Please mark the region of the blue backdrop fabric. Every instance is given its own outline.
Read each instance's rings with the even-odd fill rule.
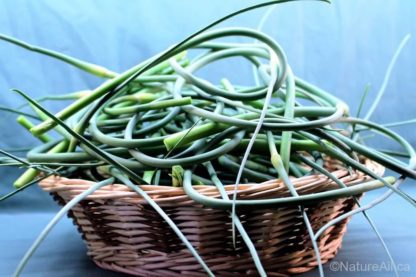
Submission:
[[[214,20],[235,10],[260,1],[193,1],[189,0],[91,1],[16,0],[0,2],[0,32],[34,44],[61,52],[121,72],[163,50]],[[380,87],[389,62],[394,52],[406,34],[416,35],[416,2],[412,0],[358,0],[342,1],[338,0],[330,5],[313,1],[303,1],[276,6],[264,26],[264,31],[280,43],[295,74],[344,99],[351,106],[351,113],[355,114],[366,84],[371,83],[371,88],[363,110],[368,109]],[[48,95],[95,88],[103,81],[61,62],[0,41],[0,106],[16,107],[23,103],[22,99],[10,92],[10,88],[18,88],[36,98]],[[34,187],[0,205],[0,276],[10,276],[18,260],[57,208],[48,195]],[[24,276],[119,276],[113,273],[97,269],[84,254],[85,249],[74,228],[66,218],[53,233],[31,262]],[[383,98],[372,119],[383,123],[416,118],[416,36],[407,43],[400,55]],[[416,257],[413,249],[416,243],[414,212],[406,203],[395,198],[374,209],[374,216],[398,263],[409,264],[411,271],[402,272],[402,276],[416,276]],[[380,263],[388,259],[365,221],[357,217],[352,220],[343,248],[336,260],[369,263]],[[15,115],[0,112],[0,150],[32,146],[38,143],[15,122]],[[251,79],[251,67],[239,60],[234,63],[203,71],[202,75],[213,80],[222,75],[242,83]],[[221,27],[239,26],[256,28],[266,9],[246,13],[219,26]],[[12,189],[11,184],[22,170],[12,168],[0,168],[0,193],[4,194]],[[416,146],[416,130],[412,125],[395,129]],[[332,271],[326,266],[327,276],[362,276],[362,272],[346,272]],[[400,146],[381,140],[369,140],[370,144],[398,150]],[[411,195],[416,196],[415,182],[409,181],[403,185]],[[48,102],[45,107],[57,112],[65,105]],[[392,276],[391,272],[364,272],[372,276]],[[365,201],[383,192],[377,191],[369,194]],[[316,276],[314,271],[303,276]]]

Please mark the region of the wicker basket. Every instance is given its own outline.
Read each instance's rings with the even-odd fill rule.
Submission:
[[[99,267],[138,276],[206,276],[202,268],[165,222],[142,198],[125,186],[114,184],[100,189],[74,207],[68,215],[73,219],[88,247],[88,254]],[[256,276],[257,272],[250,255],[241,238],[237,237],[236,249],[232,244],[231,222],[229,212],[205,207],[189,199],[181,188],[158,186],[141,186],[164,210],[174,221],[204,259],[216,276]],[[263,264],[269,276],[283,276],[305,272],[317,266],[310,238],[297,207],[273,208],[237,211],[239,216],[247,232],[255,244]],[[351,197],[324,201],[316,204],[306,206],[306,210],[315,231],[328,221],[354,208],[355,204]],[[42,189],[53,194],[55,199],[62,205],[89,187],[93,183],[85,180],[50,177],[40,183]],[[239,186],[238,199],[262,199],[291,196],[283,183],[277,180],[271,180],[264,183]],[[326,262],[335,256],[341,244],[348,220],[344,220],[335,226],[328,228],[318,241],[322,262]],[[323,175],[313,175],[292,180],[299,194],[312,193],[337,188],[336,184]],[[364,174],[344,170],[336,163],[326,164],[339,179],[349,186],[360,183],[368,179]],[[214,197],[219,197],[219,193],[215,187],[195,186],[200,193]],[[367,161],[366,166],[381,176],[383,167]],[[231,194],[234,186],[226,186],[227,191]]]

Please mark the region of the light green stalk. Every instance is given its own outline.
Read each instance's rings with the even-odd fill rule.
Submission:
[[[106,93],[115,88],[120,84],[129,78],[149,62],[147,61],[133,67],[121,74],[105,82],[89,94],[84,97],[79,99],[56,114],[55,117],[61,120],[65,120],[77,112],[86,107],[92,103],[106,94]],[[49,118],[49,119],[34,127],[30,130],[34,134],[41,134],[46,132],[54,128],[57,124],[55,121]],[[157,73],[169,66],[168,61],[161,63],[145,72],[143,75],[152,75]],[[186,54],[186,52],[181,52],[174,57],[177,59],[182,59]]]

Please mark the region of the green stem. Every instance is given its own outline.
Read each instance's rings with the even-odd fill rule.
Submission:
[[[30,168],[24,172],[13,184],[16,189],[18,189],[33,181],[39,174],[39,173],[38,169]],[[68,146],[68,142],[67,140],[63,140],[50,150],[49,149],[48,154],[61,153],[59,152],[65,151]]]
[[[219,123],[214,121],[197,126],[190,131],[186,130],[173,134],[164,139],[164,143],[168,151],[186,134],[187,134],[186,138],[182,141],[182,145],[192,142],[201,138],[209,136],[223,131],[233,125],[232,123]],[[319,109],[315,107],[311,109],[303,108],[294,108],[294,116],[325,116],[334,112],[334,108],[325,108]],[[232,118],[248,121],[253,120],[260,118],[258,113],[245,113],[229,117]],[[272,112],[277,115],[283,114],[285,108],[278,108],[269,110],[269,112]]]
[[[159,110],[171,107],[176,107],[193,104],[192,103],[192,98],[190,97],[183,97],[185,98],[177,99],[173,99],[161,101],[157,101],[157,100],[149,103],[137,105],[132,105],[127,107],[113,108],[105,108],[104,111],[109,114],[111,115],[115,115],[134,114],[140,112],[154,110]]]
[[[295,82],[293,74],[289,65],[288,67],[288,73],[286,81],[286,87],[285,108],[284,117],[290,119],[294,118],[295,96]],[[280,153],[282,158],[284,168],[288,173],[289,169],[291,149],[292,131],[283,131],[282,134],[282,141],[280,149]]]
[[[101,66],[83,61],[69,56],[61,53],[36,46],[27,43],[9,36],[4,35],[0,34],[0,40],[3,40],[19,46],[28,50],[46,55],[62,61],[72,65],[80,69],[99,77],[108,78],[114,78],[117,74]]]
[[[112,79],[105,82],[89,94],[84,97],[79,99],[56,114],[55,117],[61,120],[65,120],[80,110],[86,107],[104,95],[111,90],[115,88],[122,83],[128,79],[147,64],[147,61],[133,67],[121,74],[117,76]],[[50,118],[38,125],[32,128],[31,131],[34,134],[42,134],[54,128],[58,124],[52,119]],[[150,75],[155,74],[159,72],[170,65],[167,60],[150,69],[142,75]],[[181,59],[187,53],[181,52],[174,57],[177,59]]]
[[[29,130],[35,125],[25,117],[26,116],[21,115],[15,120],[26,129]],[[33,135],[41,141],[46,143],[47,142],[51,141],[51,139],[48,135],[44,134],[36,134],[38,135]]]

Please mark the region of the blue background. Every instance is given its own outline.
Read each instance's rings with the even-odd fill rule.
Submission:
[[[372,118],[376,122],[390,122],[416,118],[416,2],[412,0],[352,0],[348,1],[334,1],[332,5],[309,1],[277,5],[263,29],[283,46],[295,74],[323,88],[344,99],[351,107],[354,115],[366,83],[372,84],[365,108],[369,107],[381,84],[390,59],[403,37],[409,33],[414,35],[403,50],[394,69],[384,97]],[[107,67],[117,72],[121,72],[166,48],[214,20],[235,10],[260,1],[185,1],[151,0],[131,1],[30,1],[0,1],[0,32],[37,45],[48,48]],[[94,88],[103,81],[60,62],[0,41],[0,106],[15,107],[22,103],[21,99],[8,90],[17,87],[35,97]],[[18,260],[57,208],[48,196],[35,187],[0,205],[0,276],[10,275]],[[84,246],[68,220],[64,220],[35,256],[24,276],[72,276],[76,274],[95,276],[115,275],[95,268],[83,253]],[[416,276],[416,257],[411,248],[416,244],[414,217],[415,211],[398,199],[394,199],[377,208],[372,212],[398,263],[409,263],[413,270],[401,276]],[[380,263],[387,260],[375,237],[364,221],[358,216],[352,220],[346,240],[337,260]],[[0,111],[0,149],[7,149],[31,146],[38,143],[14,122],[15,116]],[[251,68],[246,64],[240,64],[238,60],[231,66],[222,66],[215,72],[205,72],[206,76],[213,78],[225,75],[243,82],[251,77]],[[265,9],[242,15],[220,26],[233,26],[256,27]],[[0,194],[11,190],[11,184],[21,170],[0,167]],[[395,129],[416,146],[416,130],[412,125]],[[404,186],[406,191],[416,197],[415,183],[409,180]],[[384,148],[399,149],[395,144],[377,140],[372,142]],[[327,266],[328,276],[344,276],[345,272],[331,272]],[[49,110],[58,111],[61,106],[47,103]],[[367,200],[383,192],[378,191],[369,193]],[[374,276],[388,276],[387,272],[373,272]],[[358,273],[348,272],[348,276],[362,276]]]

